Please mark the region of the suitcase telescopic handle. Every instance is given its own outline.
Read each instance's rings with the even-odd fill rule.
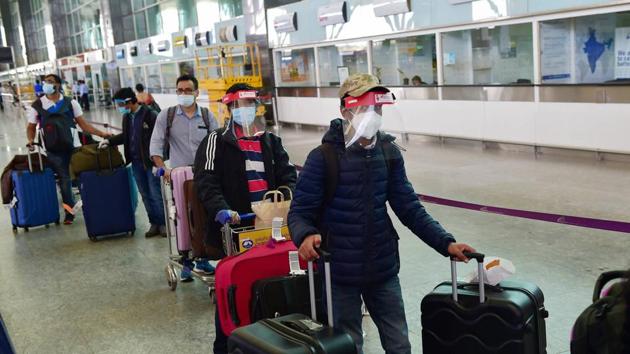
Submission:
[[[30,174],[34,172],[33,168],[32,159],[32,154],[36,154],[38,155],[40,170],[42,172],[44,171],[44,167],[43,162],[41,148],[41,143],[37,142],[37,143],[33,142],[31,145],[34,147],[33,151],[30,150],[30,146],[27,152],[27,158],[29,170]]]
[[[479,291],[479,297],[480,303],[485,303],[485,291],[483,273],[483,264],[485,255],[480,253],[464,252],[464,254],[467,258],[476,260],[478,264]],[[451,267],[452,289],[452,297],[455,302],[459,301],[458,300],[457,270],[457,261],[451,257]]]
[[[316,250],[324,262],[324,275],[326,296],[326,300],[328,323],[328,325],[331,329],[333,326],[332,293],[331,279],[330,260],[331,256],[330,253],[317,247]],[[311,316],[314,321],[317,321],[317,309],[316,305],[315,282],[313,261],[308,261],[308,271],[309,287],[311,311]]]

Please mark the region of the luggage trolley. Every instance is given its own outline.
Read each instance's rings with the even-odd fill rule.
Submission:
[[[168,262],[165,268],[166,277],[169,288],[174,292],[177,288],[179,280],[178,271],[181,271],[183,267],[183,260],[187,255],[180,254],[177,244],[177,230],[176,225],[178,212],[173,202],[173,192],[171,184],[167,183],[164,177],[160,175],[161,179],[161,189],[163,200],[166,223],[166,227],[169,250]],[[208,293],[213,303],[215,299],[215,279],[214,275],[208,275],[192,270],[191,275],[204,283],[208,286]]]

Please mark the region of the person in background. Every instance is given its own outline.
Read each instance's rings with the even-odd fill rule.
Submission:
[[[69,83],[65,80],[64,80],[62,85],[63,91],[63,95],[67,97],[72,97],[73,95],[72,88]]]
[[[76,148],[81,146],[76,125],[80,127],[83,132],[105,138],[109,137],[111,134],[99,130],[87,122],[83,117],[83,112],[78,102],[68,97],[64,97],[61,93],[61,81],[60,77],[54,74],[49,74],[44,77],[43,91],[44,95],[36,100],[27,110],[28,121],[26,135],[27,133],[27,147],[32,148],[36,138],[38,123],[40,127],[40,135],[46,134],[41,129],[47,118],[52,114],[61,114],[69,121],[70,131],[69,133],[72,138],[72,145]],[[68,151],[58,152],[47,151],[47,156],[59,178],[59,185],[64,205],[65,213],[64,224],[68,225],[73,223],[74,219],[74,215],[69,211],[73,208],[75,203],[72,191],[69,169],[70,159],[74,149],[69,149]]]
[[[34,85],[34,92],[36,96],[36,97],[40,97],[44,94],[42,88],[42,86],[39,79],[37,79]]]
[[[145,91],[145,87],[142,84],[138,83],[135,87],[137,92],[136,96],[138,100],[138,102],[147,106],[153,110],[159,113],[161,111],[160,107],[156,102],[154,98],[149,92]]]
[[[412,77],[412,86],[418,86],[425,85],[426,83],[422,81],[421,77],[417,75],[416,75]]]
[[[79,88],[79,83],[80,82],[76,81],[72,84],[72,92],[75,100],[80,101]]]
[[[158,114],[138,102],[134,91],[130,88],[122,88],[116,92],[113,98],[119,112],[123,117],[122,133],[100,142],[98,147],[124,145],[125,160],[127,164],[131,163],[136,183],[144,204],[151,225],[149,230],[145,233],[145,237],[166,236],[164,208],[159,178],[152,173],[153,164],[150,158],[149,144]]]
[[[221,232],[221,225],[227,223],[240,223],[239,214],[252,213],[251,205],[260,202],[267,191],[276,190],[283,185],[293,191],[297,177],[296,167],[292,165],[279,137],[265,130],[264,116],[257,116],[257,108],[261,105],[258,93],[253,87],[243,83],[236,83],[229,88],[222,100],[227,107],[231,117],[226,127],[212,132],[200,145],[195,158],[195,184],[199,198],[207,213],[209,222],[207,243],[220,248]],[[222,331],[217,310],[215,314],[216,333],[214,345],[214,354],[227,354],[227,338]]]
[[[89,111],[90,109],[89,96],[89,88],[84,79],[80,81],[79,89],[80,101],[82,102],[82,106],[85,111]]]
[[[323,138],[321,146],[311,151],[300,174],[288,218],[290,234],[303,260],[313,260],[319,258],[316,248],[321,247],[331,253],[333,313],[334,326],[350,334],[356,344],[358,353],[362,353],[363,340],[362,329],[362,299],[378,328],[381,344],[387,354],[412,354],[398,273],[400,266],[398,235],[388,214],[386,202],[402,222],[424,242],[444,256],[450,256],[466,262],[465,251],[475,252],[472,247],[455,241],[454,237],[429,215],[420,202],[406,175],[403,157],[398,147],[393,143],[394,137],[380,131],[384,104],[394,104],[395,98],[389,90],[379,84],[378,78],[369,74],[355,74],[346,79],[339,91],[341,119],[332,120],[328,131]],[[338,170],[334,188],[328,174],[331,169],[333,157]]]
[[[176,89],[178,105],[161,111],[158,117],[151,137],[150,148],[150,155],[157,170],[162,172],[166,182],[170,183],[171,168],[174,168],[193,165],[198,147],[204,138],[212,131],[218,128],[218,124],[212,113],[207,108],[199,106],[196,102],[199,93],[197,80],[194,76],[182,75],[176,80]],[[182,271],[180,277],[183,282],[192,281],[193,264],[194,271],[207,274],[214,274],[214,267],[205,259],[200,259],[194,263],[189,259],[188,254],[184,252]],[[170,161],[170,168],[166,166],[165,161],[168,157]]]
[[[13,100],[12,104],[15,108],[15,106],[19,106],[19,102],[20,102],[17,84],[13,83],[10,80],[8,85],[11,91],[12,97],[13,95]]]

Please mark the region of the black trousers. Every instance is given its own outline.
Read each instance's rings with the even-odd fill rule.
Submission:
[[[88,112],[90,108],[89,105],[89,96],[87,93],[81,95],[81,105],[84,110],[88,110]]]

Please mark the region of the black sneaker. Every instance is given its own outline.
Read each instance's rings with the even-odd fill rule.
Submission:
[[[65,216],[63,223],[65,225],[72,225],[75,217],[72,214],[66,213]]]
[[[148,238],[149,238],[161,235],[160,228],[158,225],[154,225],[152,224],[149,230],[145,233],[145,237]]]

